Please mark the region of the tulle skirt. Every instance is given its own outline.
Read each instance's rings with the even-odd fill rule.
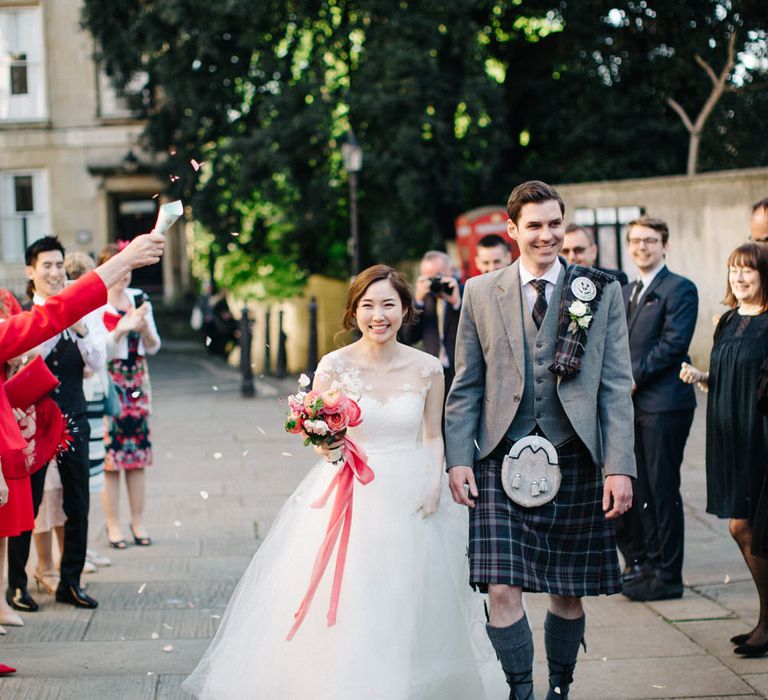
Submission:
[[[416,512],[425,478],[423,454],[419,448],[369,454],[369,461],[376,479],[365,487],[355,482],[352,526],[336,626],[326,626],[335,554],[304,621],[292,641],[286,641],[297,608],[306,591],[317,551],[324,536],[331,504],[322,509],[311,508],[333,477],[336,468],[324,461],[316,465],[287,501],[235,591],[213,642],[183,688],[201,698],[280,700],[461,700],[505,697],[506,683],[486,635],[482,597],[468,587],[466,510],[454,504],[445,488],[438,513],[424,520]]]

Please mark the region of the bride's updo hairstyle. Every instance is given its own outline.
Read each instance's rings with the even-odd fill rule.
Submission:
[[[411,292],[407,281],[404,275],[395,269],[386,265],[378,264],[365,269],[355,277],[348,290],[345,308],[342,319],[343,328],[349,332],[357,328],[355,314],[357,307],[368,288],[373,284],[380,281],[388,280],[397,293],[401,301],[404,313],[403,318],[403,324],[412,323],[416,313],[414,309]]]

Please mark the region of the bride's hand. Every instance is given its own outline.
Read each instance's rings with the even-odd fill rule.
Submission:
[[[441,486],[439,482],[434,486],[430,487],[423,497],[416,511],[422,518],[426,518],[436,513],[439,508],[441,493]]]

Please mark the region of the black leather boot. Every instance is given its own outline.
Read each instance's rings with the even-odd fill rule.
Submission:
[[[545,700],[568,700],[569,685],[573,682],[573,675],[577,660],[579,646],[583,643],[585,627],[585,616],[572,620],[559,617],[548,611],[545,621],[545,643],[549,673],[549,689]]]
[[[501,663],[510,691],[509,700],[533,700],[533,682],[532,678],[533,646],[531,631],[525,614],[522,619],[510,626],[502,628],[486,625],[487,633]]]
[[[86,594],[79,585],[64,585],[60,584],[56,591],[55,598],[57,602],[66,603],[76,607],[92,609],[99,607],[97,601]]]

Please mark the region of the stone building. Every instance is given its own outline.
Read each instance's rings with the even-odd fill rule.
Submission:
[[[153,157],[141,152],[137,140],[144,126],[117,96],[94,60],[92,37],[80,27],[81,0],[0,0],[0,285],[19,293],[24,288],[23,253],[27,244],[45,234],[57,234],[68,250],[96,253],[108,242],[127,240],[153,226],[164,182],[157,178]],[[168,252],[160,264],[136,273],[134,283],[146,289],[157,299],[173,300],[190,286],[183,226],[177,225],[168,237]]]

